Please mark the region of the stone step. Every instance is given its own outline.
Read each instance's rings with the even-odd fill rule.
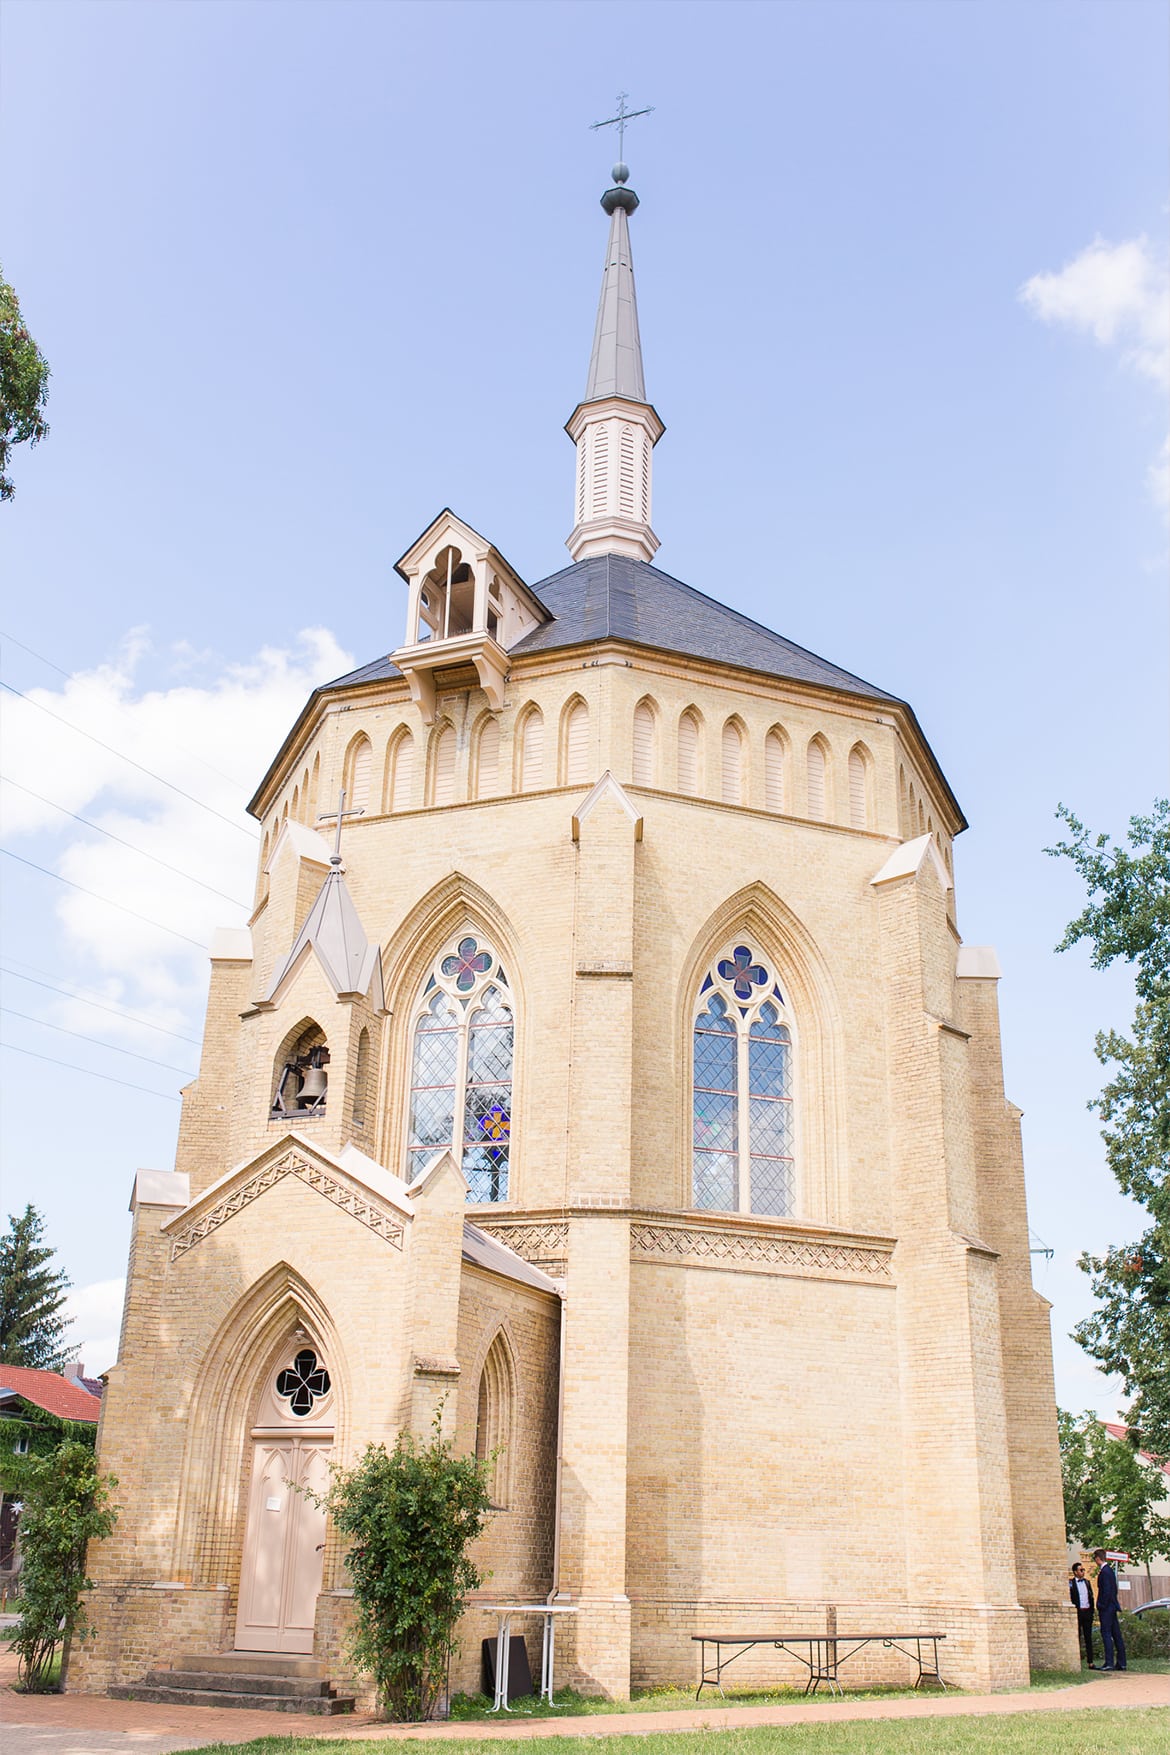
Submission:
[[[329,1682],[323,1678],[228,1671],[202,1671],[185,1668],[179,1669],[152,1669],[144,1680],[148,1686],[244,1693],[282,1695],[299,1698],[324,1697],[332,1693]]]
[[[324,1661],[310,1656],[233,1650],[214,1653],[186,1653],[173,1660],[171,1668],[177,1671],[195,1671],[205,1674],[223,1674],[240,1673],[254,1675],[291,1676],[327,1680],[327,1667]]]
[[[325,1696],[299,1696],[250,1693],[180,1687],[154,1686],[144,1683],[113,1685],[107,1691],[112,1698],[172,1705],[196,1706],[329,1716],[348,1714],[354,1710],[354,1697]]]

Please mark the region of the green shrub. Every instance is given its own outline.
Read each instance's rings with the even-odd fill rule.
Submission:
[[[490,1508],[489,1463],[470,1456],[455,1458],[441,1435],[438,1415],[430,1443],[419,1444],[407,1433],[400,1434],[392,1452],[373,1443],[349,1470],[333,1467],[329,1491],[316,1501],[325,1507],[337,1531],[350,1541],[346,1560],[353,1587],[356,1622],[348,1646],[357,1665],[374,1677],[382,1710],[395,1719],[418,1721],[431,1717],[444,1687],[454,1631],[465,1593],[484,1582],[465,1550],[484,1528]]]
[[[1120,1617],[1121,1632],[1126,1645],[1127,1657],[1170,1659],[1170,1610],[1154,1610],[1142,1615],[1122,1613]]]
[[[19,1654],[18,1684],[27,1692],[49,1692],[55,1688],[57,1647],[62,1646],[62,1668],[73,1637],[84,1637],[87,1626],[82,1594],[93,1586],[84,1572],[88,1542],[111,1534],[119,1511],[108,1502],[117,1479],[99,1473],[92,1445],[68,1440],[48,1455],[27,1459],[22,1478],[23,1494],[20,1533],[23,1562],[20,1575],[21,1617],[9,1643]]]

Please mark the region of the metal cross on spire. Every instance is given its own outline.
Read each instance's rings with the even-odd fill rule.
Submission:
[[[332,866],[338,867],[342,864],[340,848],[342,827],[346,818],[364,815],[364,807],[348,811],[344,807],[346,795],[345,789],[340,789],[337,812],[318,815],[317,820],[319,824],[336,819],[336,828],[333,854],[330,862]]]
[[[617,95],[617,114],[612,118],[590,124],[591,129],[595,131],[614,124],[618,127],[619,148],[618,157],[620,162],[624,160],[624,132],[628,121],[652,113],[655,106],[651,106],[635,111],[628,111],[625,105],[629,94],[623,91]]]

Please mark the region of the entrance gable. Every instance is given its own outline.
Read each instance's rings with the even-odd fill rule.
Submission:
[[[312,1189],[396,1249],[402,1250],[405,1231],[414,1215],[400,1198],[395,1185],[398,1181],[358,1152],[348,1152],[344,1162],[318,1147],[308,1145],[290,1134],[214,1183],[196,1201],[161,1227],[171,1242],[170,1260],[175,1262],[247,1207],[291,1177]]]

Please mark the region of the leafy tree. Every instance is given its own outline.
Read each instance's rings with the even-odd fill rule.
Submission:
[[[1108,1438],[1101,1423],[1088,1413],[1079,1418],[1058,1408],[1058,1437],[1060,1454],[1067,1540],[1090,1550],[1107,1545],[1109,1534],[1092,1452],[1097,1431]]]
[[[1126,1420],[1140,1447],[1162,1458],[1170,1457],[1170,800],[1157,800],[1149,817],[1132,817],[1127,837],[1131,851],[1089,831],[1064,805],[1057,810],[1072,837],[1047,851],[1072,862],[1089,891],[1088,907],[1068,926],[1059,951],[1086,939],[1092,944],[1092,966],[1102,969],[1119,960],[1132,966],[1137,1000],[1131,1039],[1113,1030],[1097,1034],[1095,1048],[1101,1064],[1118,1070],[1091,1105],[1102,1116],[1107,1161],[1121,1189],[1145,1208],[1152,1222],[1136,1242],[1110,1248],[1100,1257],[1085,1252],[1079,1264],[1090,1276],[1099,1307],[1074,1330],[1075,1339],[1108,1371],[1121,1376],[1131,1401]]]
[[[424,1445],[402,1432],[392,1451],[372,1443],[351,1469],[332,1468],[332,1482],[325,1496],[312,1496],[327,1510],[336,1530],[349,1541],[347,1564],[354,1590],[355,1624],[349,1643],[355,1663],[374,1677],[382,1710],[395,1719],[417,1721],[431,1717],[442,1691],[463,1596],[483,1583],[483,1576],[466,1553],[469,1544],[483,1531],[490,1508],[490,1460],[455,1456],[441,1434],[438,1414],[430,1441]]]
[[[1152,1558],[1170,1550],[1170,1518],[1159,1509],[1168,1492],[1162,1469],[1146,1461],[1136,1450],[1130,1433],[1127,1438],[1115,1438],[1095,1415],[1087,1411],[1078,1418],[1060,1409],[1057,1416],[1064,1487],[1067,1537],[1088,1549],[1113,1546],[1129,1553],[1133,1561],[1145,1565],[1148,1577]]]
[[[100,1472],[92,1446],[67,1440],[47,1456],[26,1461],[20,1526],[23,1563],[21,1573],[21,1618],[10,1640],[19,1657],[19,1684],[28,1692],[52,1691],[52,1666],[58,1646],[64,1644],[62,1671],[66,1668],[70,1642],[89,1631],[83,1599],[92,1582],[85,1573],[88,1541],[107,1537],[115,1526],[119,1510],[109,1502],[117,1480]]]
[[[36,444],[48,434],[49,428],[43,414],[50,371],[47,363],[25,325],[14,289],[0,276],[0,500],[10,500],[16,490],[8,474],[11,450],[18,443]]]
[[[71,1354],[66,1336],[71,1321],[61,1313],[71,1283],[64,1271],[51,1266],[56,1251],[42,1243],[44,1220],[31,1203],[20,1218],[9,1215],[9,1230],[0,1240],[0,1359],[9,1364],[59,1372]]]

